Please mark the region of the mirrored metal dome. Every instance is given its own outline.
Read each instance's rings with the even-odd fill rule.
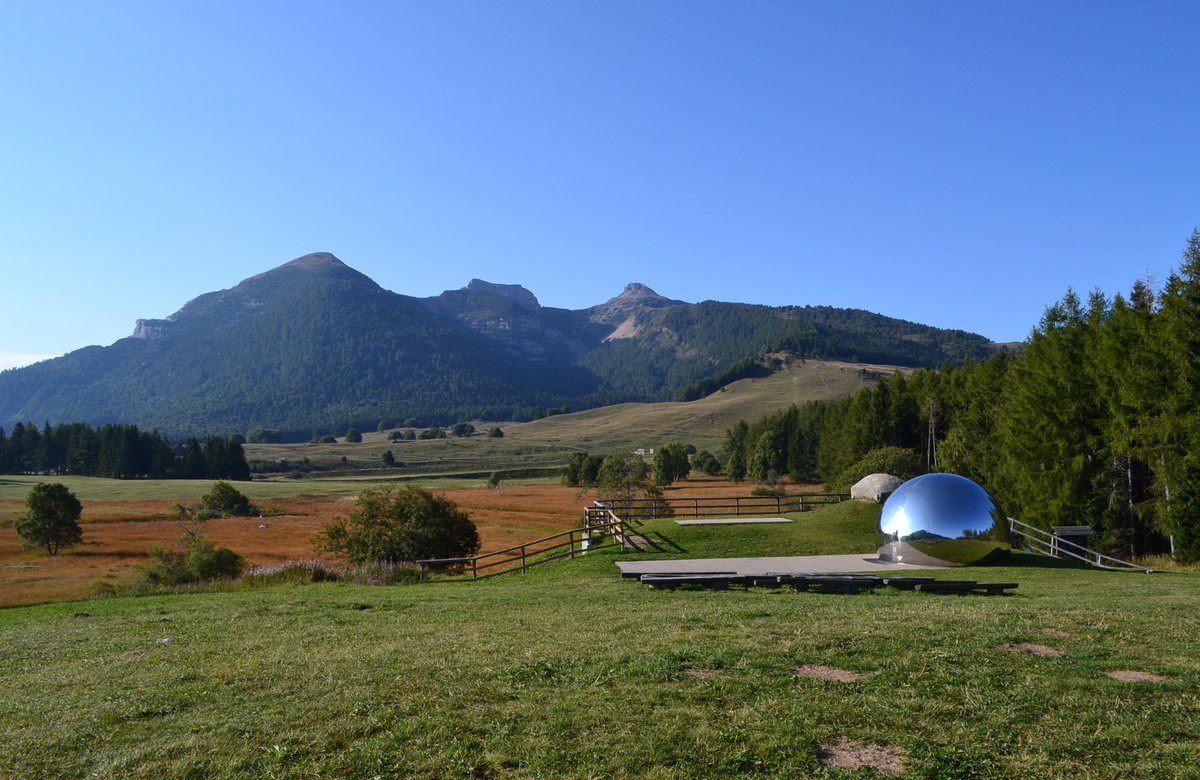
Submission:
[[[1009,549],[1008,524],[991,496],[972,480],[954,474],[932,473],[911,479],[895,490],[883,505],[878,527],[879,555],[882,560],[922,565],[959,565],[976,563],[1006,555]]]

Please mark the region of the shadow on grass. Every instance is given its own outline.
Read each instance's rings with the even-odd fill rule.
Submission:
[[[983,561],[978,562],[973,566],[985,567],[1042,568],[1065,569],[1090,569],[1095,568],[1084,562],[1072,559],[1063,559],[1031,553],[1012,551],[1006,555],[990,556]]]
[[[146,550],[137,551],[133,550],[110,550],[106,551],[74,550],[75,549],[59,553],[64,557],[76,557],[85,558],[100,557],[107,558],[128,559],[149,558],[148,554]]]
[[[661,546],[663,552],[671,551],[679,553],[685,553],[688,551],[673,540],[659,532],[651,532],[643,534]]]

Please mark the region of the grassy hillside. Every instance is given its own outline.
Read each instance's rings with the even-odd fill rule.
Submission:
[[[1,610],[0,768],[15,777],[641,777],[664,778],[871,777],[872,769],[837,770],[833,758],[857,759],[902,777],[1044,778],[1186,777],[1200,765],[1200,662],[1195,574],[1141,575],[1031,566],[946,572],[937,575],[1021,582],[1012,597],[946,597],[891,591],[855,596],[770,591],[657,592],[618,577],[612,553],[599,552],[531,572],[479,583],[377,588],[336,584],[113,600]],[[803,515],[793,525],[742,527],[722,543],[717,529],[705,529],[704,550],[729,554],[767,548],[778,535],[814,531],[810,552],[838,552],[864,533],[864,509],[839,508]],[[1157,678],[1131,682],[1109,678],[1110,672],[1153,674]]]
[[[681,441],[716,452],[722,448],[725,432],[741,419],[753,420],[791,404],[844,396],[899,369],[893,366],[814,360],[789,360],[782,369],[766,377],[741,380],[712,395],[695,401],[615,405],[518,424],[502,424],[504,439],[491,439],[479,434],[470,438],[391,442],[381,433],[367,433],[362,444],[306,445],[246,445],[248,459],[287,460],[294,464],[305,458],[338,474],[355,470],[372,479],[562,467],[572,452],[582,450],[603,454],[624,449],[655,448],[668,441]],[[383,468],[381,457],[389,449],[404,467]]]

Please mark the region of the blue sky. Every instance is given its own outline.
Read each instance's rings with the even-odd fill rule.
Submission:
[[[166,317],[198,294],[224,288],[310,251],[328,251],[395,292],[427,297],[477,278],[525,285],[546,305],[577,309],[601,302],[637,280],[674,299],[855,307],[1007,341],[1022,339],[1067,288],[1121,293],[1147,274],[1161,285],[1200,219],[1200,65],[1195,55],[1200,3],[1192,2],[530,2],[108,2],[8,0],[0,6],[0,253],[6,294],[0,310],[0,367],[128,336],[138,318]]]

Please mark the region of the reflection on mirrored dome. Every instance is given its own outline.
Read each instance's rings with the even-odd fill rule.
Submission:
[[[932,473],[911,479],[895,490],[883,505],[878,526],[879,557],[886,561],[922,565],[957,565],[977,563],[1005,555],[1009,549],[1008,524],[991,496],[972,480],[954,474]]]

